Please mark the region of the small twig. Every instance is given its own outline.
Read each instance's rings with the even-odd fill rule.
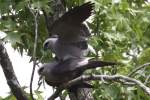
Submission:
[[[59,99],[61,100],[65,100],[66,96],[64,96],[62,92],[61,92],[59,96]]]
[[[61,86],[61,88],[58,88],[50,98],[50,99],[47,100],[53,100],[58,97],[59,93],[64,89],[78,83],[79,82],[84,81],[99,80],[104,79],[106,81],[113,81],[123,83],[128,83],[126,82],[131,83],[133,83],[137,85],[142,88],[144,92],[148,94],[150,97],[150,88],[146,86],[141,82],[140,81],[126,76],[120,75],[112,75],[114,76],[106,75],[91,75],[93,76],[89,75],[84,75],[86,76],[81,76],[75,79],[70,81],[66,84]]]
[[[30,11],[34,17],[35,27],[35,39],[34,44],[33,57],[33,67],[31,76],[30,85],[30,95],[32,100],[35,100],[33,96],[32,87],[32,86],[34,75],[36,64],[36,53],[38,38],[38,18],[37,20],[38,16],[38,9],[32,9],[31,4],[30,6],[30,2],[29,1],[28,7]]]
[[[57,98],[61,92],[62,92],[64,88],[62,87],[58,87],[60,88],[57,88],[55,92],[52,94],[50,98],[47,99],[49,100],[55,100],[55,98]]]
[[[128,74],[128,77],[132,77],[135,73],[141,69],[146,67],[150,67],[150,62],[148,63],[146,63],[136,68],[131,72]]]
[[[41,76],[40,75],[38,82],[38,88],[35,90],[39,90],[40,86],[41,86],[43,81],[43,77]]]
[[[147,85],[150,78],[150,76],[149,74],[144,83],[146,85]]]

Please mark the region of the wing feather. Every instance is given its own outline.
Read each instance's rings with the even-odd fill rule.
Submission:
[[[93,8],[93,3],[89,2],[86,3],[80,6],[77,6],[67,12],[61,17],[57,20],[55,21],[50,30],[52,31],[50,33],[54,35],[56,34],[58,35],[60,40],[65,41],[84,41],[86,37],[88,37],[90,33],[86,25],[83,24],[83,20],[84,21],[91,15]]]

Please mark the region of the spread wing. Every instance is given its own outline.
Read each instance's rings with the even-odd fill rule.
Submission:
[[[58,35],[60,40],[65,41],[63,42],[68,41],[66,42],[71,41],[80,41],[85,40],[85,37],[87,37],[91,34],[90,33],[87,27],[87,26],[84,25],[83,22],[84,21],[91,15],[93,8],[93,3],[89,2],[86,3],[80,6],[77,6],[67,12],[61,17],[57,20],[55,21],[50,30],[52,31],[50,33],[53,35]]]

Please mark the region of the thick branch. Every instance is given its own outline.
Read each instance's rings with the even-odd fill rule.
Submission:
[[[106,75],[85,75],[87,76],[82,76],[70,81],[71,82],[69,82],[61,87],[60,86],[60,90],[56,90],[56,92],[50,97],[53,97],[53,99],[48,99],[50,100],[54,100],[54,96],[55,98],[58,97],[59,93],[64,89],[73,85],[79,82],[84,81],[98,80],[113,81],[123,83],[133,83],[142,88],[144,92],[148,94],[150,97],[150,88],[146,86],[141,82],[140,81],[126,76],[120,75],[112,75],[114,76]]]
[[[2,67],[4,73],[7,81],[7,83],[9,86],[11,90],[11,91],[13,94],[17,99],[18,100],[28,100],[27,97],[21,87],[18,81],[16,76],[11,62],[8,55],[6,50],[1,42],[0,43],[0,63]]]

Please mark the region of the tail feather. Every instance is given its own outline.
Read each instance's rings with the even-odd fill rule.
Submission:
[[[111,66],[119,64],[114,62],[100,61],[89,61],[89,63],[82,68],[85,68],[85,70],[88,69],[97,68],[98,67]]]

